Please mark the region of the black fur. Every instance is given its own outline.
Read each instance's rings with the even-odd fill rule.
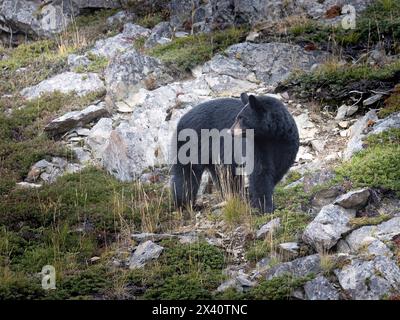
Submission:
[[[255,144],[254,149],[254,170],[249,179],[249,192],[250,202],[253,207],[258,208],[263,212],[273,212],[272,196],[275,185],[281,180],[294,162],[299,148],[299,137],[297,127],[294,120],[283,104],[277,99],[270,97],[257,97],[250,95],[242,94],[241,99],[233,99],[229,98],[212,100],[198,105],[183,116],[180,120],[177,127],[177,133],[186,128],[194,129],[200,137],[200,129],[211,129],[215,128],[219,130],[236,127],[243,129],[254,129]],[[202,175],[205,169],[209,170],[217,186],[219,181],[215,165],[192,164],[184,165],[178,163],[173,166],[171,186],[175,204],[178,207],[194,205]],[[243,181],[240,176],[236,176],[233,166],[226,166],[233,192],[241,189]],[[185,142],[178,142],[178,150]],[[222,155],[223,148],[219,151]]]

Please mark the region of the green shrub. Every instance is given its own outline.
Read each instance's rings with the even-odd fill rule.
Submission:
[[[305,277],[294,277],[293,275],[287,274],[274,278],[270,280],[264,280],[258,285],[251,289],[247,295],[250,299],[257,300],[287,300],[291,298],[291,295],[295,289],[302,287],[306,282],[312,280],[315,276],[311,274]]]
[[[210,33],[204,33],[195,35],[191,35],[186,37],[173,39],[170,43],[157,46],[149,51],[149,54],[159,58],[166,64],[180,72],[190,71],[188,70],[211,59],[213,55],[224,50],[230,45],[243,41],[246,35],[246,29],[240,28],[232,28],[227,30]]]
[[[351,160],[343,164],[336,171],[338,176],[346,180],[350,180],[355,187],[371,187],[378,188],[400,192],[400,145],[378,145],[369,148],[358,153],[351,158]]]
[[[398,112],[400,111],[400,85],[396,85],[394,89],[392,94],[385,100],[384,107],[378,113],[379,118],[384,118],[388,116],[393,113]]]

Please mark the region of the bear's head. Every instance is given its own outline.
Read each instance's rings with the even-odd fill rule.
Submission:
[[[242,93],[241,96],[243,107],[237,115],[230,131],[235,136],[240,135],[244,136],[246,132],[246,129],[254,129],[254,137],[263,137],[268,136],[271,132],[271,127],[276,126],[282,115],[282,111],[285,107],[282,102],[275,98],[267,96],[259,96],[257,97],[253,95],[248,96],[246,93]]]

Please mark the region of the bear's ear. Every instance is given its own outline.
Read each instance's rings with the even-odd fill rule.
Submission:
[[[245,105],[249,103],[249,95],[248,97],[247,93],[242,93],[240,96],[241,100],[244,106]]]
[[[262,111],[262,107],[261,109],[259,102],[255,96],[254,95],[250,95],[249,98],[249,103],[251,108],[256,111]]]

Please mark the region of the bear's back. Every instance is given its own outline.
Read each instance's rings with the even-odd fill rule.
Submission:
[[[240,99],[228,98],[220,98],[201,103],[194,107],[184,115],[182,117],[178,123],[178,131],[188,128],[198,131],[202,129],[216,129],[220,130],[225,129],[229,129],[232,125],[238,112],[243,108],[243,104]]]

